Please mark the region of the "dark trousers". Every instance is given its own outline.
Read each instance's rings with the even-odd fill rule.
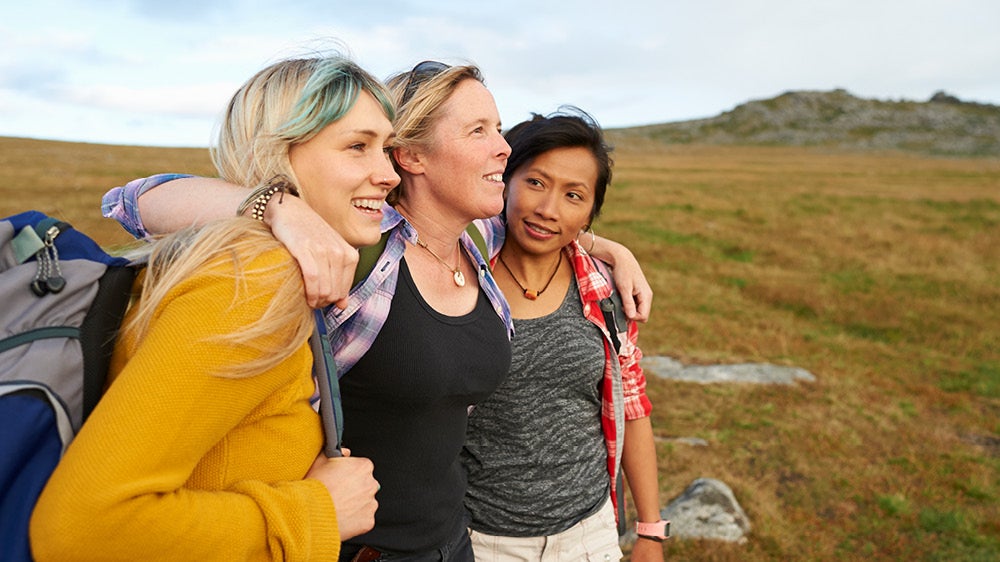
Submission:
[[[372,560],[396,562],[474,562],[474,556],[467,528],[462,527],[458,533],[444,545],[437,549],[416,553],[395,554],[383,553],[378,558],[366,558],[366,560]],[[363,547],[359,545],[342,543],[339,562],[351,562]]]

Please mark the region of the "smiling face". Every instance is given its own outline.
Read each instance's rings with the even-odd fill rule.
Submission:
[[[421,153],[421,172],[425,179],[446,203],[469,219],[490,217],[499,213],[503,207],[503,185],[502,176],[511,149],[500,132],[501,124],[499,114],[492,95],[478,80],[466,79],[459,84],[441,107],[433,128],[430,146]]]
[[[598,176],[598,167],[591,150],[581,147],[555,148],[544,152],[511,174],[507,194],[507,239],[517,245],[524,253],[538,255],[554,253],[570,243],[589,222],[594,203],[595,186]]]
[[[298,182],[303,199],[353,246],[358,247],[376,244],[380,236],[381,209],[388,191],[397,185],[400,179],[392,167],[388,153],[393,137],[392,126],[383,109],[369,93],[363,92],[348,113],[325,127],[308,141],[292,145],[288,153],[290,163]]]

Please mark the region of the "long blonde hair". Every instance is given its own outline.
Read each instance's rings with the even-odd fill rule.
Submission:
[[[173,289],[193,276],[210,269],[212,275],[231,279],[234,286],[234,297],[229,307],[238,308],[247,294],[246,279],[253,276],[255,285],[271,287],[273,291],[265,312],[238,332],[219,335],[214,341],[236,347],[250,347],[256,359],[248,362],[228,364],[215,375],[235,378],[251,376],[275,367],[295,351],[309,336],[314,328],[313,317],[304,297],[304,287],[300,272],[293,259],[263,223],[247,218],[233,218],[215,221],[198,228],[188,228],[169,235],[151,245],[141,295],[124,328],[134,349],[139,346],[155,320],[154,314],[158,306]],[[263,265],[256,258],[279,249],[283,259]],[[267,341],[267,349],[260,344]]]

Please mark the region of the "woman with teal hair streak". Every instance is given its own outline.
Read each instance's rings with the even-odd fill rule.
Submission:
[[[56,469],[39,499],[31,523],[31,545],[35,560],[337,560],[341,542],[373,528],[378,487],[370,460],[349,455],[329,459],[322,451],[324,436],[320,419],[311,403],[315,389],[309,338],[315,325],[296,261],[259,220],[265,206],[309,205],[320,221],[338,230],[352,248],[374,244],[380,237],[381,208],[387,193],[401,181],[386,154],[393,138],[393,107],[383,86],[360,67],[337,55],[281,61],[262,70],[237,91],[225,112],[212,156],[222,177],[245,188],[243,196],[252,218],[228,217],[166,237],[150,247],[149,265],[134,289],[142,294],[128,314],[112,360],[109,388]]]

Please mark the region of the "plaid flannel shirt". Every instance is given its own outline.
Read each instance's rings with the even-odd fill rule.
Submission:
[[[578,242],[574,241],[564,250],[570,255],[579,288],[584,316],[605,334],[605,362],[602,393],[602,424],[608,456],[608,468],[611,485],[611,499],[617,513],[620,492],[616,488],[624,437],[624,422],[649,416],[653,407],[645,392],[646,380],[640,363],[643,354],[637,345],[638,329],[636,322],[629,320],[624,328],[627,332],[617,334],[622,346],[616,357],[614,347],[609,337],[611,326],[607,326],[599,302],[611,295],[611,287],[607,279],[595,266],[594,262]]]
[[[120,223],[126,230],[136,238],[141,239],[149,238],[150,234],[145,228],[140,216],[138,206],[138,197],[147,191],[169,181],[194,176],[187,174],[159,174],[144,178],[140,178],[129,182],[124,186],[115,187],[108,191],[102,198],[102,213],[104,217],[113,219]]]

